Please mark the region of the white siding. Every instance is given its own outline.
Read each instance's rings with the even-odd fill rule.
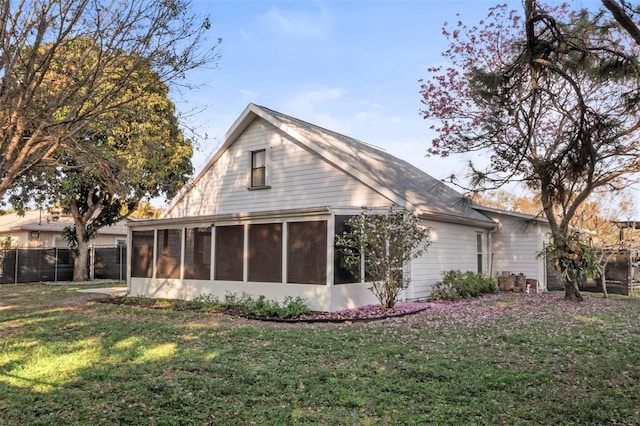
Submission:
[[[441,279],[443,271],[454,269],[464,271],[477,271],[477,233],[482,232],[484,248],[483,253],[483,271],[487,271],[487,255],[486,244],[487,234],[486,230],[469,226],[446,223],[430,222],[425,225],[432,227],[431,239],[432,243],[425,254],[411,263],[411,284],[406,293],[407,299],[422,299],[431,296],[433,284]]]
[[[195,183],[191,189],[167,214],[168,218],[243,212],[249,212],[324,206],[379,206],[391,204],[389,200],[323,160],[317,155],[305,149],[264,120],[256,119],[249,125],[245,131]],[[249,158],[250,151],[269,148],[268,172],[270,189],[248,190]]]
[[[500,224],[500,230],[491,235],[493,254],[493,262],[492,267],[493,275],[500,275],[503,271],[516,274],[523,273],[528,278],[537,279],[541,288],[545,288],[545,272],[544,263],[541,259],[537,259],[537,254],[541,251],[549,229],[547,225],[541,222],[495,213],[485,213],[498,220]]]

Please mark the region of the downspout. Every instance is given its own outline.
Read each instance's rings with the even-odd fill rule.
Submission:
[[[498,219],[493,219],[495,226],[487,232],[488,255],[489,257],[489,277],[493,277],[493,265],[494,255],[493,246],[492,235],[502,229],[502,225]]]

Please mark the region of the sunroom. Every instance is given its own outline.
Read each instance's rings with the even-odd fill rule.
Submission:
[[[334,243],[336,232],[341,233],[347,220],[359,211],[338,211],[325,207],[303,209],[136,221],[129,225],[129,236],[131,243],[128,287],[129,294],[157,298],[191,299],[208,295],[222,299],[227,294],[247,294],[253,297],[263,296],[281,303],[287,297],[302,297],[313,310],[334,311],[378,302],[365,284],[346,270]]]

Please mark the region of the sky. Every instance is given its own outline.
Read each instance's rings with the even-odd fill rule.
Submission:
[[[225,133],[250,102],[255,103],[372,144],[416,166],[438,179],[445,179],[453,174],[464,180],[466,164],[475,158],[462,154],[451,158],[427,157],[426,152],[434,135],[421,115],[420,79],[427,77],[427,68],[446,63],[440,54],[448,46],[442,32],[443,23],[461,20],[467,24],[477,24],[498,1],[427,0],[379,1],[354,0],[296,1],[192,0],[195,13],[211,16],[212,26],[209,36],[212,43],[221,37],[220,57],[215,69],[202,70],[188,77],[198,88],[178,95],[176,102],[178,111],[185,114],[200,111],[189,118],[200,134],[209,136],[196,142],[198,147],[192,161],[197,173],[223,141]],[[575,0],[575,4],[597,8],[597,0]],[[513,8],[522,9],[522,1],[507,1]]]

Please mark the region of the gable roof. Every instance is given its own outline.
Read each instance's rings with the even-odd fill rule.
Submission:
[[[324,160],[378,192],[397,205],[416,211],[421,217],[450,222],[472,224],[489,228],[494,226],[493,220],[475,210],[463,195],[409,163],[369,144],[273,110],[250,103],[225,135],[225,141],[196,178],[192,184],[207,172],[232,143],[237,139],[253,120],[259,117],[265,120],[316,154]],[[168,207],[168,212],[182,197],[189,187],[185,187],[172,201]]]

